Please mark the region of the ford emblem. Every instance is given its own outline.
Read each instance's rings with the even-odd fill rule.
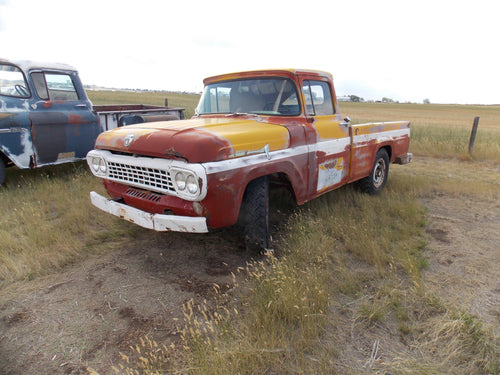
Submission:
[[[127,135],[124,139],[124,143],[125,147],[129,147],[133,140],[134,140],[134,135],[132,134]]]

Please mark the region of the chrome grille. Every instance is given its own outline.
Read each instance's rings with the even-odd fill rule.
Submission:
[[[132,165],[110,161],[108,161],[108,177],[116,181],[164,192],[175,192],[175,190],[168,170],[165,170]]]

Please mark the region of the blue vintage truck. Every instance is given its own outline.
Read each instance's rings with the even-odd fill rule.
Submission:
[[[85,159],[87,152],[93,148],[97,135],[103,131],[130,124],[162,120],[183,119],[183,108],[178,108],[144,105],[119,105],[93,106],[85,91],[76,69],[66,64],[50,63],[40,63],[29,61],[16,61],[0,58],[0,186],[5,181],[5,167],[16,166],[22,169],[33,168]]]

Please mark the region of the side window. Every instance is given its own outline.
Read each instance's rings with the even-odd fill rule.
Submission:
[[[66,74],[62,74],[44,73],[46,85],[46,88],[48,92],[49,99],[53,101],[67,101],[78,100],[78,96],[72,80],[70,76]]]
[[[22,72],[18,67],[12,65],[4,64],[0,64],[0,95],[13,96],[13,97],[26,98],[30,97],[30,93],[29,89]]]
[[[329,84],[326,82],[320,81],[304,80],[302,89],[305,97],[306,103],[306,107],[307,115],[314,116],[334,115],[334,110],[332,96]]]
[[[47,87],[45,80],[45,78],[44,73],[39,72],[35,72],[30,74],[35,87],[35,89],[39,97],[43,100],[48,100],[49,98]]]

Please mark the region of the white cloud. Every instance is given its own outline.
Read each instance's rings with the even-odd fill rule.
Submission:
[[[0,0],[0,33],[1,32],[5,30],[5,25],[3,19],[3,9],[1,9],[1,7],[6,6],[8,4],[8,0]]]

